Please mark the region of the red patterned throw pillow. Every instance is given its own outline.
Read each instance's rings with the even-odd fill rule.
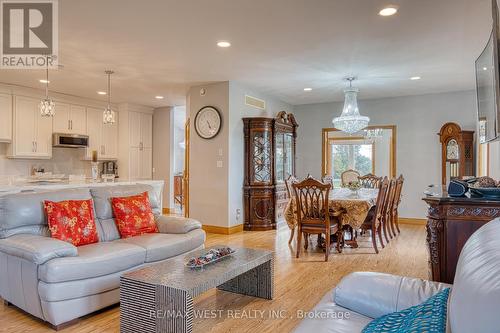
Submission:
[[[94,217],[93,207],[93,203],[91,199],[88,200],[71,200],[58,202],[48,201],[44,201],[44,206],[47,217],[49,229],[52,237],[63,241],[71,243],[76,246],[80,246],[95,243],[99,241]]]
[[[149,193],[145,192],[138,195],[126,197],[118,197],[112,198],[112,206],[115,217],[115,222],[118,228],[121,238],[127,238],[148,233],[157,233],[158,230],[150,204],[148,194]]]

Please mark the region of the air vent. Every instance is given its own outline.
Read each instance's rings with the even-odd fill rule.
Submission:
[[[254,107],[258,109],[265,110],[266,106],[266,102],[263,100],[247,95],[245,95],[245,103],[246,105]]]

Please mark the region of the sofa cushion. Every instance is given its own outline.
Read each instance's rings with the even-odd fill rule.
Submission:
[[[123,185],[104,187],[98,187],[90,188],[90,192],[94,201],[96,216],[98,219],[103,220],[114,218],[111,203],[111,198],[116,197],[122,197],[136,195],[140,194],[144,192],[148,192],[150,204],[154,214],[161,214],[161,211],[158,199],[152,186],[141,184],[136,185]]]
[[[44,205],[47,216],[48,223],[52,238],[68,242],[76,246],[80,246],[95,243],[99,241],[94,216],[93,203],[91,198],[87,200],[71,200],[56,202],[45,200]]]
[[[195,249],[204,244],[205,238],[205,233],[202,229],[197,229],[184,234],[163,234],[159,233],[155,234],[146,234],[117,241],[116,242],[131,244],[142,247],[146,250],[146,262],[153,262],[170,258],[187,252]]]
[[[369,324],[372,319],[355,312],[342,307],[332,301],[332,292],[328,292],[323,298],[311,311],[298,312],[297,317],[302,320],[293,332],[298,333],[358,333],[362,331],[365,326]]]
[[[144,263],[146,254],[146,250],[142,247],[134,245],[130,243],[110,242],[102,242],[78,247],[78,256],[74,257],[58,258],[49,261],[39,267],[39,277],[41,281],[52,283],[59,282],[91,278],[104,275],[116,273]]]
[[[113,211],[115,219],[121,238],[127,238],[149,233],[158,233],[158,228],[155,222],[155,218],[152,212],[147,193],[147,191],[138,195],[123,197],[115,197],[111,198]]]
[[[69,200],[83,200],[92,199],[88,188],[82,188],[80,189],[60,190],[41,192],[18,193],[0,196],[0,238],[4,238],[21,233],[28,233],[40,235],[45,235],[47,223],[43,205],[44,200],[56,201]]]
[[[413,332],[444,333],[446,330],[446,323],[447,305],[449,293],[449,287],[433,296],[421,304],[409,308],[401,311],[388,314],[374,320],[363,329],[362,333],[379,333],[402,332]]]

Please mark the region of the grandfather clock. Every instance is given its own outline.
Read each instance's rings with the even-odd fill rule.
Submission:
[[[442,184],[444,185],[448,184],[451,179],[461,179],[467,176],[475,176],[474,149],[474,131],[464,131],[457,123],[450,122],[443,125],[439,133],[442,150]]]
[[[288,199],[285,184],[285,180],[291,175],[295,175],[295,164],[296,130],[298,126],[293,115],[281,110],[275,118],[256,117],[252,118],[243,118],[244,126],[244,226],[244,230],[267,230],[276,229],[276,223],[282,216],[284,208]]]

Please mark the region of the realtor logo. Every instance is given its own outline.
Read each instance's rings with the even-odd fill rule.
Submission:
[[[58,36],[58,4],[57,0],[29,0],[25,1],[15,0],[0,0],[0,14],[1,20],[0,29],[1,59],[0,68],[5,69],[9,68],[16,69],[23,69],[52,68],[57,68]]]

